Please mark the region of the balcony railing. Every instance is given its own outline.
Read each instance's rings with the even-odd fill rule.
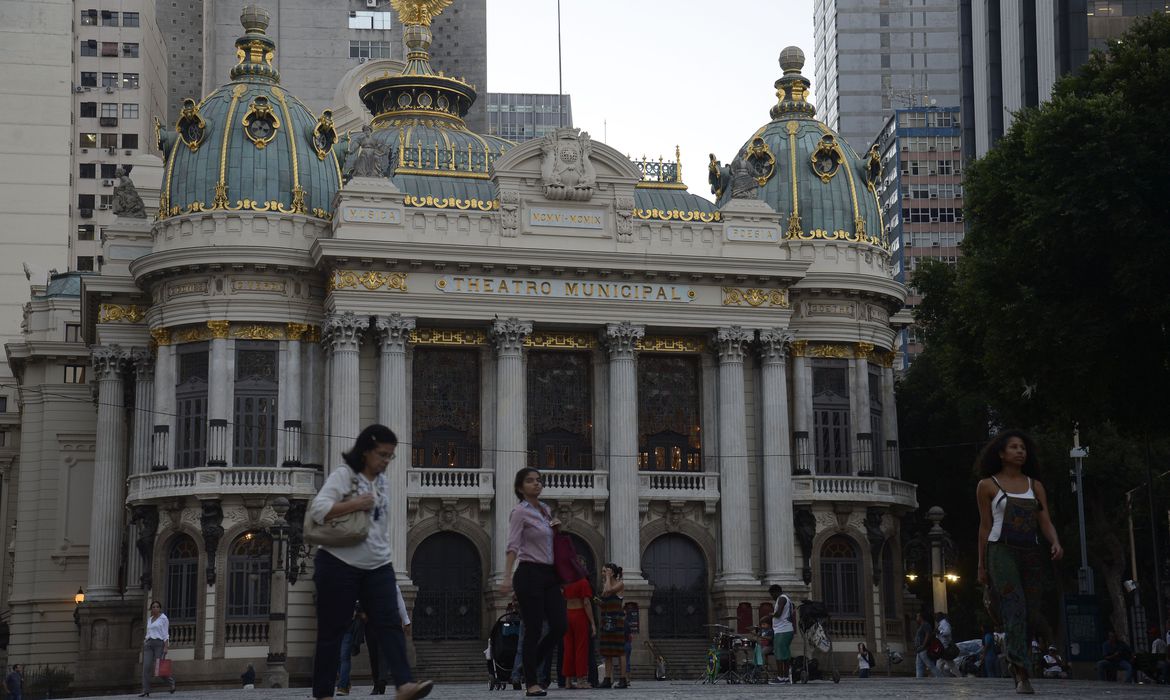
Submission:
[[[678,501],[703,501],[708,512],[713,512],[719,499],[719,474],[714,472],[653,472],[639,472],[639,499],[642,506],[653,500]]]
[[[265,621],[229,622],[225,625],[225,645],[263,645],[268,643],[269,624]]]
[[[169,625],[170,645],[171,648],[189,648],[195,646],[196,631],[196,627],[195,623],[173,623]]]
[[[842,639],[865,639],[865,621],[861,619],[846,619],[837,618],[829,620],[828,631],[832,639],[838,641]]]
[[[827,501],[859,502],[907,507],[913,509],[917,508],[916,485],[895,479],[880,477],[854,477],[801,475],[793,477],[793,499],[799,502]]]
[[[129,478],[127,502],[131,504],[146,500],[205,495],[252,495],[278,494],[295,499],[307,499],[315,496],[323,480],[322,474],[315,469],[303,468],[232,468],[207,467],[191,469],[178,469],[134,475]]]
[[[609,496],[608,473],[603,471],[559,470],[545,470],[541,472],[544,480],[544,489],[542,497],[567,500],[575,499],[588,500],[593,500],[597,506],[603,507]]]

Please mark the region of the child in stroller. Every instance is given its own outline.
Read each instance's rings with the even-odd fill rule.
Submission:
[[[496,621],[489,636],[489,645],[486,652],[489,675],[489,690],[504,690],[509,683],[518,647],[521,621],[518,612],[510,605],[507,612]]]

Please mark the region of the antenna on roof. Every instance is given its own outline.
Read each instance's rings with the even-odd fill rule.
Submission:
[[[561,5],[560,0],[557,0],[557,35],[558,57],[558,121],[560,129],[564,127],[563,77],[562,68],[561,31]]]

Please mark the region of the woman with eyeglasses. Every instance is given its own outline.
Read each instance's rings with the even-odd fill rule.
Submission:
[[[317,610],[317,636],[313,672],[313,696],[318,699],[334,697],[341,643],[352,618],[356,600],[367,613],[367,631],[377,640],[397,687],[396,700],[413,700],[425,697],[432,689],[432,681],[414,682],[407,658],[407,648],[397,606],[395,572],[392,564],[388,517],[389,503],[388,482],[384,473],[395,455],[398,439],[390,428],[375,424],[364,428],[349,452],[343,454],[344,465],[334,469],[309,507],[309,514],[317,523],[360,510],[370,512],[370,526],[367,538],[353,546],[319,546],[315,559],[314,574]]]
[[[537,670],[563,636],[567,627],[566,605],[561,588],[561,582],[553,566],[553,535],[561,523],[539,499],[543,489],[542,476],[536,468],[523,468],[516,473],[513,489],[519,502],[510,512],[504,578],[500,585],[501,595],[508,596],[514,587],[525,632],[529,636],[524,645],[522,666],[527,686],[526,697],[544,697],[548,692],[538,683]],[[547,622],[547,630],[542,637],[539,633]]]

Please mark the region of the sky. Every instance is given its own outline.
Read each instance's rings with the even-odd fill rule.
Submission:
[[[806,55],[805,76],[813,80],[813,0],[741,0],[726,3],[680,0],[561,0],[563,91],[572,97],[573,125],[629,156],[673,159],[676,144],[681,149],[683,178],[692,193],[712,199],[707,179],[708,153],[727,164],[757,129],[769,121],[769,108],[776,103],[774,81],[782,75],[777,57],[789,44],[802,48]],[[557,0],[487,0],[487,48],[488,88],[493,92],[557,93]]]

